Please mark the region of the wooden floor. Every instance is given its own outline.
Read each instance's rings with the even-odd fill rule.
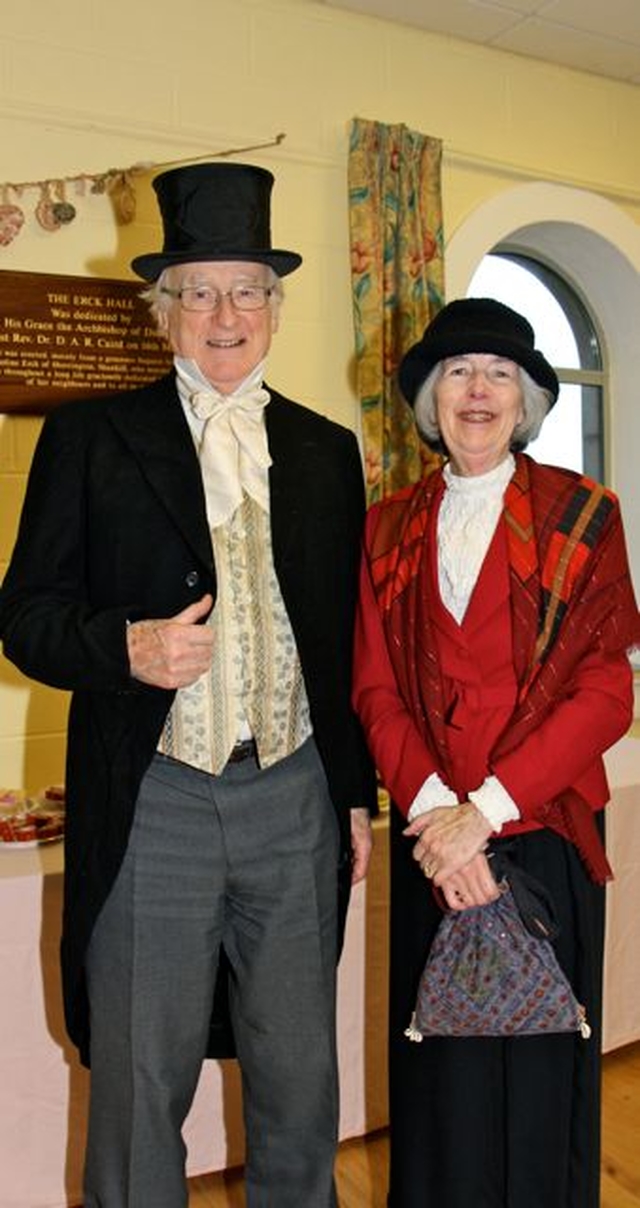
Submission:
[[[640,1208],[640,1043],[607,1055],[604,1060],[603,1105],[602,1189],[601,1208]],[[382,1133],[361,1140],[345,1142],[340,1147],[336,1169],[340,1208],[386,1208],[387,1150],[386,1135]],[[241,1171],[224,1173],[191,1179],[189,1208],[245,1208]]]
[[[603,1087],[603,1128],[601,1208],[640,1208],[640,1043],[616,1051],[605,1057]]]

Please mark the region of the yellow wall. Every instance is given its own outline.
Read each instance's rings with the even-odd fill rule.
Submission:
[[[444,140],[445,233],[448,239],[479,204],[516,185],[539,179],[589,190],[607,198],[640,223],[640,89],[346,13],[306,0],[140,0],[66,0],[65,5],[26,0],[5,7],[0,34],[0,138],[3,180],[23,183],[140,164],[159,165],[269,141],[281,132],[287,135],[278,147],[240,157],[272,168],[277,178],[273,206],[274,243],[302,251],[305,266],[289,280],[282,329],[276,338],[269,375],[274,384],[348,425],[358,424],[351,377],[352,333],[349,287],[346,179],[348,123],[355,116],[405,124]],[[22,200],[28,223],[13,244],[0,250],[0,269],[126,277],[132,254],[159,246],[149,169],[138,177],[138,216],[132,226],[117,226],[105,196],[68,194],[79,211],[74,223],[54,233],[43,232],[33,216],[38,193],[27,189]],[[5,662],[0,664],[0,785],[37,787],[63,778],[64,695],[30,684]],[[0,574],[9,555],[38,420],[0,418]]]

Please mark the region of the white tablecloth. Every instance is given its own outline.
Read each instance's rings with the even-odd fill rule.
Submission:
[[[65,1035],[61,1012],[58,960],[62,883],[62,853],[60,845],[33,851],[0,854],[0,959],[3,977],[0,998],[0,1208],[61,1208],[81,1202],[81,1166],[85,1132],[88,1079]],[[341,1137],[360,1135],[386,1124],[387,915],[388,911],[387,832],[385,820],[377,822],[375,852],[369,879],[354,891],[339,975],[338,1031],[341,1078]],[[605,1050],[640,1039],[640,995],[638,954],[640,941],[640,740],[629,738],[620,743],[607,760],[614,795],[608,811],[608,847],[617,877],[609,892],[605,984]],[[188,1148],[188,1169],[191,1175],[239,1163],[243,1154],[239,1077],[234,1062],[206,1062],[185,1131]]]

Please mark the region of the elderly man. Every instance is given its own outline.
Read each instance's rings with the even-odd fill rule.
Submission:
[[[265,362],[279,319],[283,276],[299,267],[301,256],[270,246],[271,173],[255,166],[214,163],[174,168],[154,180],[164,227],[163,251],[138,256],[132,267],[149,285],[146,296],[174,354],[175,372],[146,388],[59,408],[48,417],[36,450],[18,538],[0,598],[0,628],[6,653],[27,675],[73,692],[68,732],[65,907],[62,958],[67,1028],[92,1070],[84,1208],[181,1208],[188,1203],[181,1133],[205,1055],[216,1052],[216,1009],[225,999],[242,1072],[247,1143],[246,1192],[249,1208],[326,1208],[335,1203],[333,1172],[338,1113],[335,1038],[335,972],[348,883],[365,875],[370,846],[368,814],[375,801],[373,772],[349,701],[353,612],[364,501],[359,454],[353,434],[262,385]]]

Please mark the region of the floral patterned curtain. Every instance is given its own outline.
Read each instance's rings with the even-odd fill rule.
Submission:
[[[420,478],[425,460],[432,456],[416,434],[411,410],[403,399],[396,384],[396,369],[402,357],[444,303],[444,270],[441,192],[440,185],[441,141],[399,126],[357,119],[351,125],[349,161],[349,203],[352,287],[356,348],[357,388],[361,403],[368,500],[372,502]]]

